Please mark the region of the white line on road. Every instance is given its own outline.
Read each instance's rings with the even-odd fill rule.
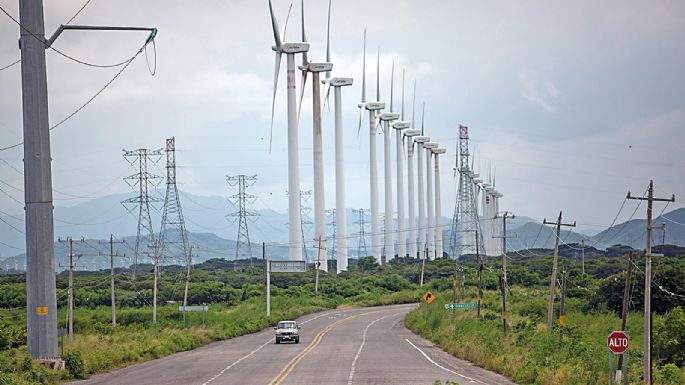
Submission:
[[[257,348],[226,367],[210,379],[203,383],[202,385],[208,385],[222,375],[227,371],[239,363],[246,359],[250,357],[257,352],[267,345],[272,342],[272,337],[268,340]],[[324,313],[302,322],[300,323],[305,324],[312,321],[324,316],[331,314],[331,312],[327,312],[329,313]]]
[[[461,377],[468,380],[473,383],[480,383],[486,385],[490,385],[486,383],[464,375],[454,371],[439,364],[432,359],[424,352],[414,344],[408,339],[405,339],[408,343],[418,351],[430,362],[436,366],[446,371]]]
[[[363,332],[362,337],[362,341],[358,350],[353,360],[351,367],[350,373],[348,379],[348,385],[353,385],[353,379],[355,372],[355,366],[358,359],[361,353],[366,341],[366,336],[368,331],[371,326],[383,319],[394,316],[398,314],[390,314],[379,318],[373,321],[367,325]]]

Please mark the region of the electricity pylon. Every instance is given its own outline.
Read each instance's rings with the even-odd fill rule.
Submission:
[[[256,217],[260,216],[256,212],[247,209],[247,206],[253,204],[257,197],[246,192],[247,188],[251,187],[257,180],[257,175],[247,176],[242,174],[234,176],[227,176],[227,183],[232,187],[238,186],[238,193],[228,197],[234,205],[238,206],[238,211],[228,214],[227,217],[232,218],[232,223],[235,223],[237,217],[238,225],[238,234],[236,239],[235,260],[237,260],[241,257],[245,258],[252,259],[252,253],[247,222],[248,217]]]
[[[365,221],[365,214],[370,210],[366,210],[362,208],[360,209],[354,209],[353,212],[358,215],[358,220],[353,223],[359,225],[358,237],[358,242],[357,257],[369,256],[366,244]]]
[[[139,172],[124,178],[125,182],[134,189],[137,189],[138,195],[121,202],[128,211],[132,214],[136,207],[138,207],[138,221],[136,243],[134,251],[134,255],[132,273],[132,277],[135,277],[139,256],[145,253],[147,243],[146,236],[150,242],[154,242],[154,230],[150,215],[150,203],[157,203],[163,201],[159,198],[155,197],[149,195],[151,189],[153,190],[158,186],[159,182],[155,182],[162,177],[148,172],[148,164],[151,162],[155,164],[158,163],[162,155],[162,149],[151,150],[147,149],[139,149],[135,150],[124,150],[124,158],[132,165],[137,165]]]
[[[188,264],[188,240],[176,182],[175,137],[166,139],[166,155],[167,163],[166,167],[167,173],[167,183],[160,234],[160,258],[162,262]]]

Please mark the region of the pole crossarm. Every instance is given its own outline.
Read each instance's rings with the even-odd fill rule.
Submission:
[[[157,28],[149,27],[137,27],[115,26],[100,26],[78,25],[67,25],[62,24],[58,28],[53,34],[46,42],[46,47],[51,47],[58,37],[66,30],[76,30],[99,31],[149,31],[150,33],[147,39],[146,38],[146,43],[152,40],[156,37],[158,30]]]

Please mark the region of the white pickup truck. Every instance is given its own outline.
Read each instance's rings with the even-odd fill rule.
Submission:
[[[279,344],[283,341],[290,341],[295,343],[299,343],[299,329],[302,327],[295,321],[280,321],[274,329],[275,331],[275,336],[276,344]]]

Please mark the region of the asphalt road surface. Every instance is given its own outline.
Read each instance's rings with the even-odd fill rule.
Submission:
[[[208,345],[194,350],[131,366],[111,373],[94,376],[89,380],[71,383],[81,385],[142,385],[151,384],[174,385],[289,385],[300,384],[325,385],[334,384],[349,385],[353,384],[432,385],[435,380],[456,382],[460,384],[509,385],[515,384],[504,377],[477,367],[468,362],[454,358],[423,338],[417,336],[403,326],[403,317],[416,305],[394,305],[381,307],[335,310],[304,316],[297,320],[302,324],[300,344],[288,343],[276,344],[272,329]]]

